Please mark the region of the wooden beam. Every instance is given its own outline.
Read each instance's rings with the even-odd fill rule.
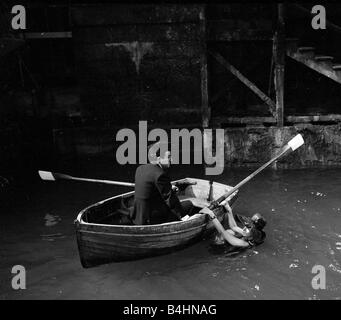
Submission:
[[[208,52],[222,65],[235,76],[251,90],[264,102],[269,106],[269,109],[272,115],[276,114],[275,113],[275,103],[264,93],[252,82],[248,79],[242,74],[233,66],[224,59],[220,54],[210,51]]]
[[[327,115],[316,115],[296,116],[289,116],[285,117],[286,122],[291,123],[306,123],[325,122],[341,122],[341,115],[337,114],[331,114]]]
[[[207,28],[206,21],[206,9],[205,5],[201,7],[200,16],[200,25],[201,47],[201,91],[202,113],[202,122],[203,128],[207,128],[209,126],[211,111],[209,106],[208,97],[208,78],[207,55],[207,48],[206,35],[207,31],[206,26]]]
[[[274,81],[276,96],[276,115],[277,125],[281,128],[284,124],[284,83],[285,65],[286,45],[285,32],[284,9],[284,4],[277,4],[278,19],[277,24],[277,29],[274,36],[273,50],[274,64]]]
[[[221,34],[214,35],[216,34],[211,34],[207,37],[209,41],[228,42],[249,41],[260,41],[264,42],[268,41],[269,42],[273,40],[273,34],[267,35],[258,35],[260,36],[254,35],[244,35],[237,31],[233,32],[227,31],[223,34],[219,35]]]
[[[321,74],[339,83],[341,83],[341,78],[338,72],[331,67],[327,67],[323,64],[313,58],[308,58],[303,54],[297,51],[294,51],[289,48],[286,52],[287,55],[291,58],[303,64]]]
[[[272,53],[270,65],[269,79],[268,90],[268,94],[269,98],[271,96],[273,80],[274,68],[274,50],[272,47]]]
[[[278,122],[274,117],[228,117],[216,117],[211,119],[212,125],[230,124],[237,125],[235,124],[246,125],[269,124],[274,125]],[[331,114],[327,115],[315,115],[293,116],[285,116],[285,122],[289,124],[311,123],[326,122],[326,123],[331,122],[329,123],[341,122],[341,114]]]
[[[276,123],[276,119],[273,117],[228,117],[224,116],[226,117],[218,117],[212,118],[212,125],[217,125],[219,126],[223,124],[230,124],[237,125],[235,124],[245,125],[266,124],[270,124],[274,125]]]
[[[72,32],[70,31],[65,31],[61,32],[26,32],[24,33],[24,37],[27,39],[44,39],[63,38],[72,38]]]

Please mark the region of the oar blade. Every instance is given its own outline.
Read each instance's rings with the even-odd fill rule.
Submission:
[[[54,181],[56,180],[52,173],[52,172],[45,171],[39,170],[38,172],[41,179],[43,180],[50,181]]]
[[[304,140],[301,134],[296,135],[293,139],[291,139],[288,143],[289,147],[294,151],[304,144]]]

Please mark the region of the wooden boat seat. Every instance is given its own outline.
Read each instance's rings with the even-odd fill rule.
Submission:
[[[122,216],[129,217],[130,215],[130,213],[133,208],[128,206],[127,202],[125,198],[121,198],[121,207],[116,210],[116,214],[120,214]],[[124,220],[126,220],[125,218]]]
[[[133,209],[133,207],[128,204],[129,199],[121,197],[120,202],[120,207],[118,208],[113,212],[107,216],[97,221],[97,223],[104,223],[122,225],[131,225],[132,223],[130,219],[130,214]],[[186,201],[190,201],[195,208],[193,212],[197,213],[198,212],[203,208],[209,205],[209,202],[205,199],[185,196],[181,196],[179,197],[181,202]]]
[[[121,209],[117,209],[116,212],[117,213],[124,215],[127,215],[128,216],[130,212],[130,209],[128,208],[119,208]]]
[[[181,202],[186,201],[191,201],[192,205],[199,208],[203,208],[209,205],[209,202],[205,199],[192,197],[188,198],[184,197],[181,199],[180,197],[180,200]]]
[[[134,207],[128,207],[126,202],[125,200],[127,199],[122,198],[121,201],[121,207],[115,210],[114,216],[116,216],[116,223],[122,225],[127,225],[131,224],[130,218],[130,213],[133,208]],[[199,209],[194,211],[198,211],[208,205],[210,205],[208,201],[204,199],[192,197],[182,197],[184,198],[180,200],[181,202],[186,201],[190,201],[194,207],[198,208]]]

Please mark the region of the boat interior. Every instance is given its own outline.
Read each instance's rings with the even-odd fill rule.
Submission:
[[[89,223],[112,225],[131,225],[132,223],[129,217],[134,205],[134,192],[129,192],[129,193],[108,199],[93,205],[84,210],[82,217],[82,221]],[[210,201],[216,199],[231,188],[231,187],[221,184],[204,180],[187,178],[172,183],[180,189],[177,194],[181,202],[190,201],[192,206],[190,210],[190,215],[193,215],[197,213],[204,207],[208,205]]]

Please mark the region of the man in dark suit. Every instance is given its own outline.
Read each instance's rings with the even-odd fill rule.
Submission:
[[[172,186],[170,178],[167,174],[167,170],[171,167],[171,155],[170,151],[166,151],[163,155],[157,157],[156,162],[139,166],[136,171],[135,178],[135,196],[134,207],[130,218],[135,225],[156,224],[180,220],[183,215],[184,217],[184,210],[176,194],[176,187]]]

